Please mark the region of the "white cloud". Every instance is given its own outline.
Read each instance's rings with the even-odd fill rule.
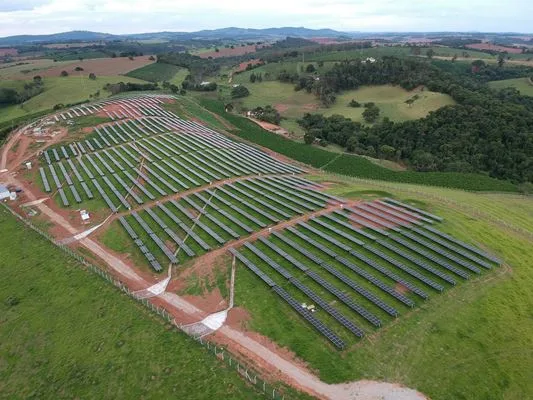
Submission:
[[[289,1],[273,0],[262,2],[247,2],[240,0],[113,0],[109,1],[97,0],[33,0],[24,1],[2,0],[0,7],[0,36],[19,34],[59,32],[72,29],[102,31],[112,33],[130,33],[166,30],[177,31],[190,31],[231,26],[259,28],[277,26],[304,26],[312,28],[330,27],[334,29],[350,31],[435,31],[465,30],[494,31],[524,31],[533,30],[530,23],[533,12],[533,2],[526,0],[512,0],[490,4],[491,0],[431,0],[293,0]]]

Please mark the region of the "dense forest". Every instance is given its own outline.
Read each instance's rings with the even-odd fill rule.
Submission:
[[[320,115],[306,114],[300,122],[306,133],[306,142],[311,143],[318,139],[324,143],[336,143],[355,153],[404,161],[416,170],[431,171],[485,172],[496,178],[512,180],[516,182],[533,181],[533,98],[521,95],[517,90],[509,89],[498,91],[489,89],[485,84],[486,76],[515,77],[516,71],[507,72],[504,68],[484,65],[474,66],[468,71],[451,73],[433,64],[418,60],[386,57],[375,62],[356,60],[337,64],[318,81],[314,80],[310,89],[327,104],[338,92],[370,84],[396,84],[408,90],[423,86],[430,90],[450,94],[458,104],[445,107],[429,114],[426,118],[396,124],[385,118],[372,126],[366,126],[337,115],[327,118]],[[529,71],[521,69],[519,73],[523,75]]]

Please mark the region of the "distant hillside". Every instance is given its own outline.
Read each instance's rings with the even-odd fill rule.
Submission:
[[[44,35],[22,35],[0,38],[0,46],[15,45],[48,42],[90,41],[99,40],[134,39],[140,40],[145,39],[187,40],[190,39],[247,39],[270,38],[283,38],[288,36],[297,37],[336,37],[345,36],[345,33],[329,29],[310,29],[302,27],[289,27],[258,29],[254,29],[231,27],[212,30],[203,30],[195,32],[161,32],[134,34],[116,35],[105,33],[86,31],[74,31]]]
[[[68,32],[58,33],[46,35],[19,35],[0,38],[0,45],[15,45],[36,43],[51,42],[87,41],[108,40],[119,38],[115,35],[104,33],[85,31],[70,31]]]

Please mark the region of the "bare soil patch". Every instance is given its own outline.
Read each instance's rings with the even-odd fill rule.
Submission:
[[[124,57],[110,58],[90,59],[79,61],[79,60],[67,65],[55,66],[38,73],[44,77],[59,77],[62,71],[66,71],[70,74],[79,75],[88,75],[93,72],[97,76],[104,76],[121,75],[133,70],[155,62],[154,60],[149,60],[149,56],[143,56],[141,57],[136,57],[132,60]],[[83,68],[83,71],[74,71],[77,66]]]

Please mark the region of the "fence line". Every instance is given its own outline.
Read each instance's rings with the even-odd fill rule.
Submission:
[[[215,344],[203,338],[189,335],[164,307],[158,307],[145,298],[139,298],[122,282],[100,268],[91,263],[81,255],[73,250],[69,247],[60,243],[53,237],[36,226],[30,221],[26,219],[5,204],[1,203],[4,208],[23,223],[70,256],[74,258],[86,267],[86,269],[99,276],[119,289],[131,298],[144,305],[150,311],[158,315],[164,320],[192,338],[209,352],[231,369],[235,371],[244,379],[269,398],[276,400],[285,400],[285,396],[276,388],[258,375],[254,370],[249,367],[223,347],[219,347]]]

